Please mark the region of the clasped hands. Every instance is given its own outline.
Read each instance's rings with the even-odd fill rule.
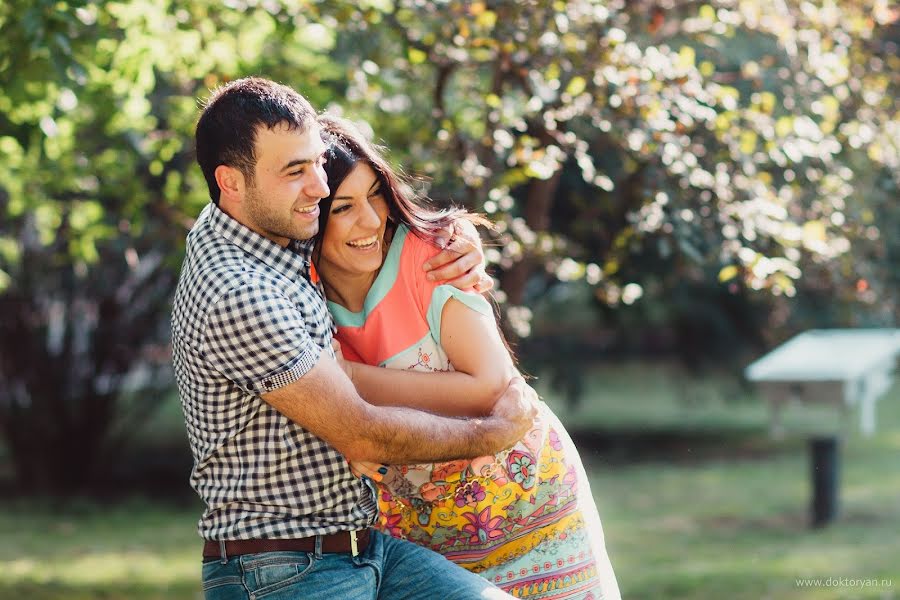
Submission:
[[[498,452],[510,447],[531,429],[538,414],[539,397],[532,387],[527,385],[522,377],[516,376],[511,379],[507,388],[497,401],[488,418],[496,419],[506,423],[507,434],[496,451]],[[351,470],[356,477],[366,477],[377,482],[382,482],[389,471],[386,464],[358,460],[349,462]]]

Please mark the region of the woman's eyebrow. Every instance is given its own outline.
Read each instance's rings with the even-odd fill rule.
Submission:
[[[367,191],[367,194],[373,191],[373,187],[374,188],[378,187],[380,183],[377,177],[373,183]],[[351,200],[354,198],[351,196],[335,196],[332,201],[341,200]]]

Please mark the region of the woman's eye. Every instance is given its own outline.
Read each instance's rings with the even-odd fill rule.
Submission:
[[[349,210],[349,205],[342,205],[332,209],[332,214],[337,214],[343,212],[345,212],[348,208]]]

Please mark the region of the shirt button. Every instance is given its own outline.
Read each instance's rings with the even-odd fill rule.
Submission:
[[[264,387],[268,390],[269,390],[273,389],[274,385],[272,380],[266,380],[262,383],[264,383]]]

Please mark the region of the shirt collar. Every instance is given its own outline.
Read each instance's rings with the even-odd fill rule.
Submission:
[[[216,233],[254,257],[292,279],[299,273],[309,280],[309,267],[311,259],[313,244],[312,240],[291,240],[287,247],[283,247],[248,228],[220,209],[217,205],[210,203],[205,211],[208,211],[210,224]]]

